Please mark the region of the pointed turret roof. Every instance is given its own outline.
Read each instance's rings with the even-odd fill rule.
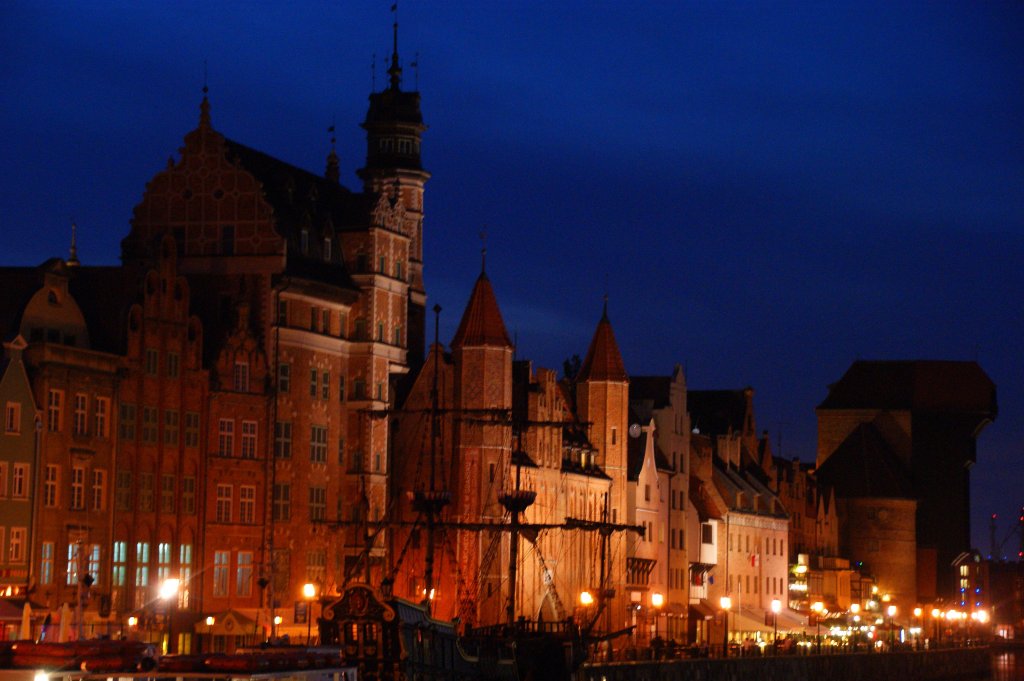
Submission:
[[[452,347],[469,346],[495,346],[512,348],[512,344],[507,333],[493,289],[485,272],[481,272],[477,280],[456,333],[452,341]]]
[[[604,306],[603,314],[593,337],[578,377],[578,381],[629,381],[607,312],[607,300]]]

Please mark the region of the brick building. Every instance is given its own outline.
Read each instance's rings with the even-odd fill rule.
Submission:
[[[359,191],[340,184],[339,158],[331,148],[323,175],[307,172],[222,136],[212,125],[209,100],[202,99],[198,127],[186,135],[178,157],[148,182],[123,243],[121,267],[82,267],[74,256],[32,268],[0,269],[5,296],[0,326],[7,343],[5,416],[11,417],[2,452],[18,491],[39,487],[32,500],[35,523],[22,523],[11,510],[18,568],[7,571],[55,612],[64,604],[82,604],[87,635],[124,628],[130,616],[138,619],[137,635],[154,636],[157,625],[169,619],[175,635],[169,649],[195,650],[197,630],[215,647],[234,647],[243,629],[257,638],[271,632],[275,616],[283,620],[277,632],[304,633],[308,609],[300,589],[308,581],[324,596],[359,574],[381,577],[386,534],[368,547],[359,526],[383,515],[388,503],[387,468],[392,449],[387,415],[398,381],[422,360],[425,293],[422,268],[423,191],[428,177],[420,162],[420,94],[403,90],[396,52],[385,89],[371,94],[366,118],[367,148]],[[37,412],[42,426],[38,454],[27,469],[20,460],[27,454]],[[15,382],[22,362],[38,408],[26,403]],[[157,598],[161,582],[180,578],[181,588],[173,599]],[[232,628],[203,624],[208,615]]]

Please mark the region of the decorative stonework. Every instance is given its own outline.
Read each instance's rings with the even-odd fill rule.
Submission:
[[[406,207],[399,197],[382,191],[372,212],[372,225],[402,233],[406,233],[405,222]]]

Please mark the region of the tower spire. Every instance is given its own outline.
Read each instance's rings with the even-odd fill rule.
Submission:
[[[208,94],[209,90],[208,85],[208,78],[207,63],[204,59],[204,78],[202,90],[203,96],[200,108],[200,127],[205,128],[210,128],[210,107],[208,99]]]
[[[69,257],[67,261],[68,266],[76,267],[80,265],[80,262],[77,255],[77,227],[76,222],[72,219],[71,226],[71,240],[69,252]]]
[[[479,235],[481,240],[481,273],[486,275],[487,237],[487,230],[486,224]]]
[[[399,65],[398,46],[398,5],[396,1],[395,3],[391,5],[391,10],[394,16],[393,27],[393,50],[391,64],[388,70],[390,85],[390,89],[398,91],[400,82],[402,70]]]

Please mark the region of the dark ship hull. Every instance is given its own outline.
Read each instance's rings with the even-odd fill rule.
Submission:
[[[386,598],[378,591],[364,584],[353,584],[334,603],[326,604],[319,625],[323,645],[340,646],[345,665],[358,668],[359,678],[371,681],[443,680],[450,681],[502,680],[515,681],[567,681],[585,660],[585,645],[577,627],[571,622],[544,623],[519,620],[511,626],[501,625],[471,629],[461,634],[457,629],[458,623],[433,619],[425,606],[398,598]]]

